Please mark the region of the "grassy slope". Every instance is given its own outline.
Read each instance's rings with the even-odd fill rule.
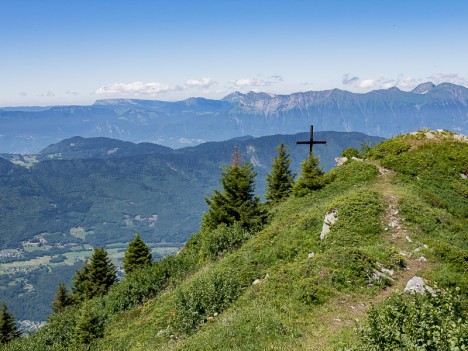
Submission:
[[[455,141],[450,134],[438,134],[430,139],[422,133],[414,136],[403,136],[386,141],[368,154],[372,160],[364,162],[350,162],[329,173],[330,183],[323,189],[302,198],[292,198],[274,209],[271,223],[237,250],[192,267],[192,274],[184,279],[175,279],[157,296],[134,309],[113,316],[106,325],[104,338],[98,340],[92,349],[100,350],[331,350],[358,342],[352,330],[356,320],[363,322],[368,305],[381,301],[395,290],[402,290],[408,279],[416,274],[442,286],[461,286],[463,294],[467,294],[467,202],[466,181],[461,181],[460,172],[465,172],[468,164],[468,144]],[[325,241],[319,238],[324,216],[332,208],[338,209],[338,219]],[[371,275],[383,267],[395,270],[393,283],[386,279],[372,280]],[[195,320],[186,314],[198,299],[212,302],[198,311]],[[204,239],[198,235],[188,243],[185,250],[197,251]],[[425,263],[418,260],[422,254],[428,259]],[[27,349],[19,347],[12,345],[12,350]],[[316,253],[314,257],[307,259],[310,252]],[[256,278],[259,284],[251,285]]]

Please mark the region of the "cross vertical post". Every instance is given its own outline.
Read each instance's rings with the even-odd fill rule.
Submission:
[[[310,137],[308,141],[297,141],[296,144],[308,144],[309,146],[309,154],[312,155],[313,151],[313,145],[318,144],[326,144],[326,141],[314,141],[313,136],[313,125],[311,125],[310,128]]]

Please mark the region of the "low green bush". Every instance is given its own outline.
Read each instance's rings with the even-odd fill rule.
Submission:
[[[186,333],[192,333],[211,316],[216,313],[220,313],[226,308],[241,294],[243,284],[237,272],[232,269],[218,269],[196,278],[187,286],[177,291],[177,295],[175,309],[175,314],[171,324],[176,331]]]
[[[360,153],[356,148],[350,147],[346,149],[341,153],[341,157],[346,157],[349,159],[351,159],[353,157],[360,157]]]
[[[415,294],[393,294],[383,305],[371,308],[368,313],[368,324],[360,329],[361,344],[351,349],[365,351],[389,350],[410,351],[416,350],[433,351],[443,351],[466,350],[468,343],[468,322],[466,312],[462,307],[459,291],[445,291],[436,289],[434,293],[427,292],[423,295]]]
[[[204,259],[213,259],[222,254],[233,250],[239,247],[252,236],[252,232],[243,228],[237,221],[233,225],[229,226],[222,224],[218,226],[215,230],[204,232],[200,239],[200,256]]]

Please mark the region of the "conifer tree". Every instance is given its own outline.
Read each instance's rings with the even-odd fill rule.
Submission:
[[[54,313],[55,313],[68,306],[71,305],[72,301],[70,296],[68,290],[63,282],[60,282],[57,290],[55,294],[55,298],[53,302],[52,303],[52,308]]]
[[[103,321],[98,314],[96,310],[92,308],[90,304],[85,303],[81,309],[81,314],[76,324],[73,336],[72,346],[71,349],[76,350],[89,349],[89,344],[94,340],[103,336]]]
[[[5,302],[3,302],[0,314],[0,344],[5,344],[9,342],[15,338],[19,337],[21,334],[16,325],[15,319],[12,313],[8,311],[7,307]]]
[[[291,162],[289,158],[289,154],[287,153],[285,145],[281,143],[277,148],[278,156],[274,160],[271,173],[267,175],[266,179],[267,181],[267,188],[265,197],[268,202],[273,203],[277,203],[290,195],[294,181],[294,176],[289,168]]]
[[[84,264],[81,268],[77,270],[72,280],[72,298],[74,302],[81,302],[84,300],[92,298],[92,283],[90,279],[90,263],[88,259],[86,259]]]
[[[303,196],[312,191],[317,190],[323,187],[324,185],[323,171],[319,167],[319,158],[314,157],[312,153],[310,153],[307,159],[301,163],[301,172],[297,182],[293,188],[293,194],[297,196]]]
[[[73,278],[73,285],[72,289],[73,293],[73,299],[78,302],[89,299],[95,296],[101,296],[107,293],[110,286],[115,283],[117,279],[115,267],[109,258],[106,251],[103,247],[95,248],[90,261],[86,261],[83,267],[76,272]]]
[[[254,195],[254,180],[256,173],[254,172],[252,164],[247,162],[241,165],[239,154],[236,146],[232,165],[223,167],[221,180],[223,191],[216,190],[210,197],[205,199],[209,207],[209,211],[203,216],[203,228],[210,230],[214,229],[221,224],[231,225],[236,222],[246,229],[254,229],[264,224],[266,217],[266,213],[261,204],[259,197]]]
[[[111,285],[115,283],[117,279],[116,274],[116,269],[114,265],[109,258],[106,250],[102,247],[93,250],[94,251],[90,263],[89,275],[92,285],[92,293],[94,297],[96,295],[101,296],[107,293]]]
[[[146,266],[150,266],[152,261],[152,255],[149,246],[144,243],[137,232],[134,239],[129,243],[128,248],[124,256],[123,261],[123,267],[126,273],[128,274],[138,268]]]

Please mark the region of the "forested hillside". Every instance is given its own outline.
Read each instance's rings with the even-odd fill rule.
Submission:
[[[252,162],[256,173],[256,192],[260,195],[264,194],[266,174],[270,169],[276,146],[283,141],[291,153],[291,169],[297,173],[308,148],[294,143],[298,140],[308,140],[308,133],[295,135],[279,135],[259,138],[247,137],[221,142],[208,143],[176,150],[150,143],[135,144],[112,139],[75,137],[50,146],[37,155],[4,155],[8,160],[0,158],[0,300],[9,301],[9,307],[20,320],[43,321],[49,313],[55,287],[61,279],[69,285],[73,273],[86,257],[90,257],[92,247],[105,246],[114,262],[121,268],[123,254],[127,244],[137,231],[151,246],[155,261],[179,249],[192,233],[198,230],[202,214],[207,208],[204,198],[219,184],[220,165],[230,163],[237,144],[241,160]],[[315,136],[329,142],[320,147],[321,165],[327,170],[335,165],[335,159],[343,149],[351,146],[359,148],[361,144],[375,143],[383,139],[357,133],[322,132]]]
[[[49,318],[48,324],[37,333],[23,339],[17,339],[5,345],[4,350],[331,350],[464,350],[468,342],[467,302],[468,282],[468,188],[467,184],[468,142],[467,137],[447,132],[423,131],[390,139],[369,150],[358,160],[351,160],[325,174],[311,172],[313,180],[303,176],[307,165],[314,169],[313,159],[303,162],[303,171],[288,197],[266,206],[258,204],[251,192],[247,167],[234,162],[223,172],[223,188],[212,194],[209,212],[204,216],[201,230],[192,236],[180,252],[146,268],[135,271],[119,283],[112,285],[107,294],[66,307]],[[233,185],[249,194],[235,212],[223,199],[240,200],[229,192]]]

